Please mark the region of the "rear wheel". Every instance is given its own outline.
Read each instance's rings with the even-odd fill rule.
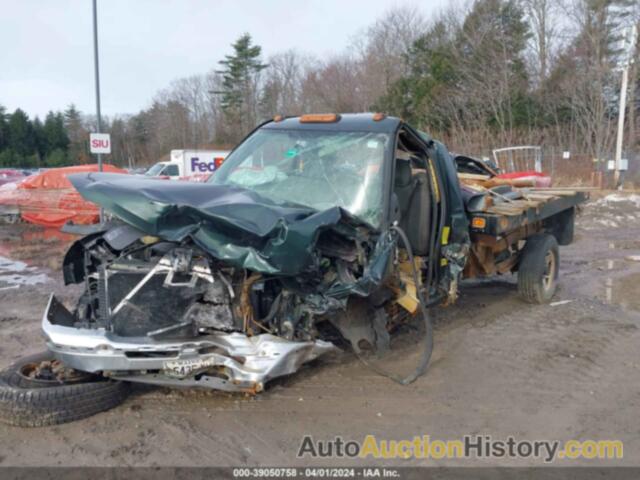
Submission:
[[[518,290],[521,297],[527,302],[541,304],[550,302],[557,288],[557,284],[559,264],[558,244],[554,236],[546,234],[538,234],[528,238],[522,253],[518,269]]]
[[[130,389],[127,383],[108,380],[103,377],[67,368],[59,362],[47,351],[21,359],[0,373],[0,421],[16,426],[27,427],[54,425],[81,419],[112,408],[124,401]]]

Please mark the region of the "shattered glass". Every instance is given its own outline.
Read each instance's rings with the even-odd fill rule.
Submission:
[[[237,186],[249,189],[277,203],[290,202],[322,211],[335,206],[341,207],[360,219],[375,227],[379,226],[381,218],[382,192],[382,168],[385,152],[390,140],[390,135],[385,133],[359,132],[342,132],[283,130],[258,130],[227,158],[210,182],[219,185]]]
[[[291,276],[318,271],[319,265],[315,245],[321,232],[338,229],[346,238],[377,235],[376,230],[336,205],[321,211],[283,200],[279,203],[248,189],[237,186],[182,182],[165,182],[136,176],[99,173],[87,175],[73,175],[68,177],[84,198],[99,205],[142,232],[174,242],[181,242],[188,238],[215,258],[235,266],[262,273]],[[387,257],[389,248],[381,238],[376,249],[382,254],[381,259]],[[362,289],[370,278],[366,275],[350,288]],[[371,259],[371,273],[377,278],[380,274],[376,260]]]

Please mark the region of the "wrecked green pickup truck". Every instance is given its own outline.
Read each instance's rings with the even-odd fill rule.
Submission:
[[[64,279],[67,284],[84,284],[84,292],[71,312],[52,295],[42,321],[49,353],[20,362],[3,375],[16,391],[34,388],[33,381],[68,391],[60,396],[64,401],[39,408],[50,415],[30,422],[55,423],[81,417],[118,402],[128,381],[259,393],[270,379],[294,373],[302,364],[336,348],[337,336],[357,352],[386,350],[397,327],[414,319],[422,321],[425,335],[418,367],[409,376],[394,379],[408,384],[425,371],[433,347],[429,307],[455,301],[461,278],[519,271],[519,289],[526,301],[548,302],[555,291],[558,268],[558,245],[571,242],[576,205],[585,199],[577,192],[558,194],[505,188],[480,190],[461,186],[454,161],[444,146],[396,118],[375,114],[327,114],[275,119],[260,126],[237,146],[208,183],[166,182],[126,175],[95,173],[69,176],[82,197],[103,207],[114,219],[72,245],[63,262]],[[79,407],[71,389],[80,387],[99,390],[103,402],[96,405],[86,400]]]

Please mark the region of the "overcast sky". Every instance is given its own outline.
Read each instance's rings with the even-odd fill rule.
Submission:
[[[154,94],[177,78],[210,71],[230,50],[230,44],[246,31],[263,47],[263,57],[291,48],[320,56],[341,52],[354,35],[371,24],[388,9],[400,5],[418,5],[426,16],[447,0],[414,1],[410,0],[108,0],[98,0],[102,112],[106,115],[136,112],[148,106]],[[49,110],[61,110],[72,102],[84,113],[95,113],[91,0],[0,0],[0,103],[10,111],[20,107],[30,115],[43,116]]]

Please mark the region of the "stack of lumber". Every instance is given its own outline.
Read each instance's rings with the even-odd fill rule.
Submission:
[[[461,183],[469,186],[478,185],[487,188],[504,185],[509,185],[515,187],[535,187],[535,180],[529,179],[508,179],[493,177],[487,175],[463,173],[457,173]]]

